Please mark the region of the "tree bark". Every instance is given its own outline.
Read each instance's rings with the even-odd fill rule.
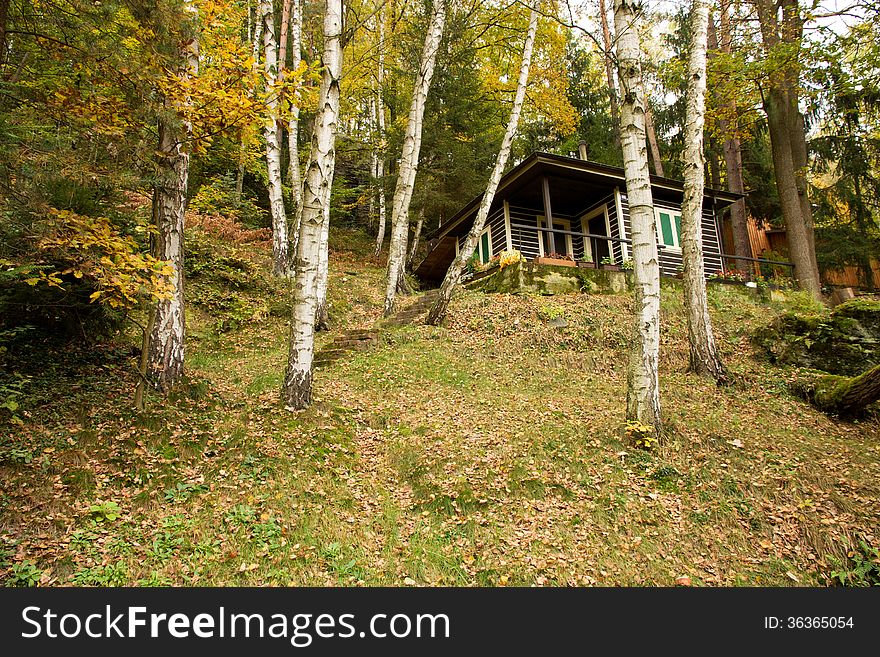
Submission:
[[[614,144],[615,148],[620,148],[620,118],[617,92],[614,81],[613,70],[612,43],[605,0],[599,0],[599,9],[602,32],[604,50],[603,55],[606,77],[608,87],[611,116],[614,133]]]
[[[149,340],[147,376],[158,390],[166,392],[184,376],[185,348],[184,263],[184,235],[189,166],[189,154],[182,143],[191,135],[191,125],[174,117],[161,117],[158,124],[157,179],[154,189],[154,205],[157,225],[156,244],[156,258],[170,262],[172,268],[170,297],[157,302]],[[180,46],[181,71],[180,76],[185,79],[198,74],[198,40],[194,17],[191,38]],[[185,13],[195,14],[190,2],[185,2]]]
[[[615,0],[615,26],[617,42],[618,78],[621,89],[621,135],[627,195],[630,210],[635,304],[633,339],[628,368],[627,419],[652,426],[659,437],[662,428],[660,406],[658,370],[660,330],[659,316],[660,308],[659,263],[645,133],[645,104],[641,73],[641,51],[638,32],[639,18],[644,6],[640,0]]]
[[[820,375],[794,384],[794,391],[805,398],[818,409],[827,413],[842,416],[850,416],[858,414],[870,404],[880,400],[880,364],[858,376],[850,378],[832,375]]]
[[[263,22],[259,15],[259,6],[255,11],[255,23],[253,28],[252,53],[252,75],[258,70],[260,58],[260,44],[262,40],[262,30]],[[237,171],[235,197],[235,206],[238,207],[241,201],[243,190],[243,182],[245,171],[246,146],[244,137],[242,136],[239,147],[238,167]],[[248,10],[248,19],[250,22],[250,4]],[[249,24],[248,29],[249,38],[251,35],[251,29]],[[250,92],[252,96],[254,92],[252,88]]]
[[[424,209],[420,209],[418,218],[412,241],[406,261],[406,267],[408,271],[411,267],[418,249],[419,244],[424,221]]]
[[[304,182],[300,240],[297,253],[289,353],[282,394],[286,408],[293,410],[306,408],[311,403],[315,325],[318,302],[318,282],[322,236],[329,221],[330,195],[335,164],[335,143],[338,126],[343,51],[341,42],[342,22],[342,0],[326,0],[323,26],[324,48],[322,59],[323,73],[314,125],[310,154]]]
[[[319,266],[317,283],[316,331],[330,330],[330,322],[329,307],[327,297],[329,278],[329,203],[325,211],[328,215],[325,218],[323,227],[320,238],[319,258]]]
[[[263,26],[264,67],[269,88],[266,103],[269,119],[264,130],[266,149],[269,200],[272,225],[273,259],[273,274],[277,276],[288,276],[290,272],[288,251],[289,247],[287,221],[283,198],[281,163],[282,132],[279,128],[278,112],[279,100],[277,89],[273,89],[274,84],[280,79],[281,69],[278,60],[277,43],[274,22],[273,0],[260,0],[260,7]]]
[[[516,92],[506,130],[486,190],[483,195],[476,217],[463,246],[451,264],[441,285],[437,299],[428,314],[426,323],[437,326],[445,317],[454,291],[467,264],[475,249],[489,213],[498,186],[509,157],[513,140],[516,134],[526,91],[538,21],[538,13],[534,3],[530,10],[529,26],[524,45]]]
[[[766,88],[763,92],[764,109],[767,116],[774,170],[780,202],[785,223],[791,259],[795,267],[795,276],[800,287],[821,299],[821,287],[815,253],[812,214],[806,188],[805,172],[807,153],[803,117],[798,107],[799,63],[795,63],[769,72]],[[801,19],[797,0],[785,0],[780,3],[769,0],[753,0],[757,11],[766,56],[774,55],[780,46],[790,53],[793,48],[800,52],[802,35]],[[777,9],[781,3],[783,22],[779,22]]]
[[[717,350],[708,309],[701,228],[704,190],[704,159],[703,136],[705,113],[707,31],[709,9],[707,0],[693,0],[691,15],[691,42],[687,73],[686,114],[682,159],[684,172],[684,198],[682,207],[681,240],[684,271],[684,298],[687,315],[690,358],[690,370],[698,374],[710,376],[720,383],[727,382],[727,376]]]
[[[290,232],[291,238],[290,251],[292,259],[297,252],[300,229],[302,202],[302,181],[299,157],[299,125],[300,109],[295,98],[291,98],[290,107],[290,117],[288,121],[288,152],[289,158],[288,179],[291,190],[293,226]],[[300,66],[302,54],[302,0],[288,0],[290,4],[289,31],[289,47],[294,70]]]
[[[420,61],[420,66],[416,77],[403,145],[392,209],[392,227],[387,272],[387,282],[383,315],[388,316],[394,311],[394,302],[398,290],[407,288],[404,271],[409,223],[409,205],[412,197],[420,152],[424,111],[443,32],[446,14],[446,0],[434,0],[433,10]]]
[[[647,97],[645,97],[645,106],[644,117],[645,129],[650,149],[651,157],[655,174],[659,176],[664,176],[665,174],[653,120],[653,115]]]
[[[384,15],[381,8],[377,15],[379,47],[378,57],[377,86],[374,101],[375,123],[377,143],[374,148],[376,191],[378,198],[378,228],[376,241],[375,256],[380,256],[385,236],[386,224],[385,172],[385,110],[383,98],[384,88],[384,51],[385,45],[384,32],[385,28]]]

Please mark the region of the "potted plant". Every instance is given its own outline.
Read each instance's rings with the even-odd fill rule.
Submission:
[[[676,270],[676,272],[675,277],[679,279],[683,279],[684,270],[684,266],[683,265],[679,265]]]
[[[633,259],[627,258],[622,261],[620,266],[621,270],[626,271],[632,271],[634,266]]]
[[[576,267],[575,262],[573,257],[567,254],[549,253],[535,259],[536,264],[543,265],[552,265],[557,266]]]
[[[591,254],[584,252],[581,259],[577,260],[576,264],[578,267],[587,268],[596,268],[596,265],[593,260]]]
[[[606,256],[601,259],[600,263],[603,270],[616,271],[621,271],[621,266],[615,263],[612,257]]]
[[[744,285],[746,280],[746,275],[737,270],[723,270],[720,272],[710,275],[709,280],[725,284]]]

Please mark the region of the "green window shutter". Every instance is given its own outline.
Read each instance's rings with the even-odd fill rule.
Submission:
[[[488,232],[484,232],[481,236],[481,262],[485,264],[490,261],[489,252],[490,254],[489,240],[489,236]]]
[[[667,246],[675,246],[674,237],[672,231],[672,220],[669,214],[664,212],[659,213],[661,228],[662,243]]]
[[[675,220],[676,240],[676,244],[680,246],[681,244],[681,219],[682,219],[680,215],[675,215],[674,220]]]

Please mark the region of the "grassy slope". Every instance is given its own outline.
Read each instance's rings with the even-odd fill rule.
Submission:
[[[128,410],[133,380],[130,360],[49,370],[33,379],[24,423],[0,443],[0,558],[8,584],[41,577],[44,584],[392,585],[409,584],[476,585],[671,585],[680,574],[705,585],[820,584],[858,535],[879,541],[880,419],[842,424],[818,413],[786,393],[785,372],[753,358],[747,332],[782,307],[756,304],[741,290],[719,285],[709,291],[721,347],[738,383],[723,390],[686,373],[686,336],[679,293],[665,289],[661,384],[670,442],[652,454],[626,448],[620,437],[624,409],[628,298],[616,296],[522,297],[466,293],[457,298],[444,328],[413,326],[386,332],[382,347],[352,356],[317,375],[314,407],[297,415],[279,407],[278,388],[286,357],[283,288],[270,282],[239,293],[234,330],[209,302],[189,310],[191,384],[163,405],[156,398],[142,417]],[[380,315],[382,266],[367,257],[370,239],[339,231],[333,237],[331,300],[341,327],[367,326]],[[265,252],[242,246],[246,256],[264,264]],[[551,329],[546,319],[562,315],[569,326]],[[210,299],[210,280],[190,287]]]

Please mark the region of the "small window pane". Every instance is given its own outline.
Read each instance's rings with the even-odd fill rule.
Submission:
[[[489,236],[488,232],[484,232],[481,236],[481,241],[480,245],[481,249],[481,262],[485,264],[490,261],[489,253],[490,249],[489,244]]]
[[[675,218],[676,240],[676,244],[680,246],[681,242],[681,215],[675,215],[674,220]]]
[[[675,243],[672,231],[672,221],[669,214],[663,212],[659,213],[660,219],[662,238],[663,244],[667,246],[675,246]]]

